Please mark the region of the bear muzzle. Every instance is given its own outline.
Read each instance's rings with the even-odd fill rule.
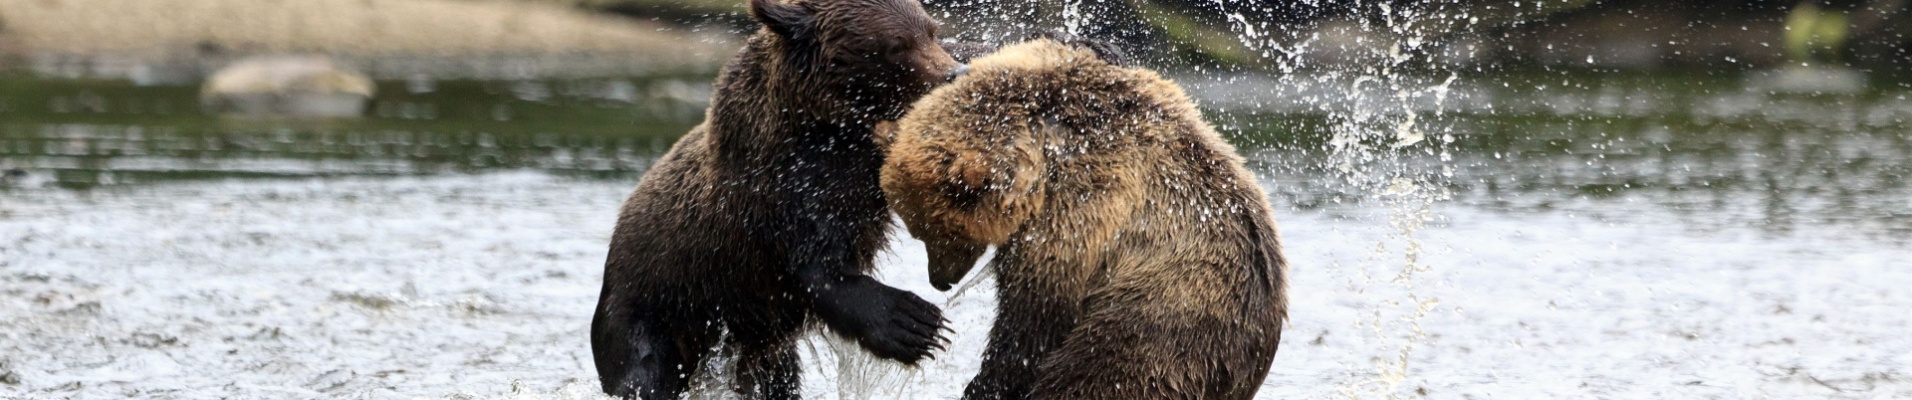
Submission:
[[[954,284],[962,280],[985,252],[987,246],[973,242],[933,240],[925,242],[929,262],[928,269],[931,285],[940,291],[946,291],[952,288]]]

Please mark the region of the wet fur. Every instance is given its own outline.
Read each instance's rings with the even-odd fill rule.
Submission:
[[[744,398],[797,399],[800,369],[794,343],[812,317],[881,357],[914,364],[939,346],[940,310],[912,294],[882,284],[867,276],[888,235],[889,211],[877,181],[882,156],[870,137],[873,121],[898,118],[907,104],[942,82],[957,65],[936,42],[934,24],[914,0],[752,0],[751,12],[764,26],[720,73],[706,120],[682,138],[649,170],[623,205],[606,259],[604,283],[591,330],[592,351],[604,391],[623,398],[674,399],[684,392],[713,348],[724,345],[733,354],[731,388]]]
[[[1148,70],[1110,65],[1090,50],[1039,39],[974,60],[969,74],[921,99],[904,119],[882,128],[889,154],[882,172],[882,187],[913,236],[925,241],[930,250],[932,283],[942,289],[962,278],[986,246],[999,246],[991,264],[999,284],[999,312],[981,370],[965,391],[965,399],[1251,399],[1269,370],[1286,316],[1285,264],[1269,204],[1242,160],[1205,122],[1179,87]]]

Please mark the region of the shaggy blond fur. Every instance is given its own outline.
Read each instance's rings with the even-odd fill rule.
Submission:
[[[879,142],[890,146],[881,177],[883,190],[914,236],[929,244],[932,282],[943,290],[962,278],[987,246],[1000,246],[991,266],[999,276],[1000,308],[982,370],[964,394],[968,399],[1249,399],[1256,392],[1275,354],[1286,313],[1285,266],[1268,202],[1237,154],[1208,126],[1179,87],[1148,70],[1109,65],[1090,51],[1042,40],[1013,46],[974,61],[970,74],[924,97],[900,122],[879,125]]]

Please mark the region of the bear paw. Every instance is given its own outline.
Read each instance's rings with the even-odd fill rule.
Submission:
[[[818,314],[833,331],[850,338],[875,355],[912,365],[925,358],[933,358],[932,351],[944,349],[947,340],[942,335],[946,321],[938,307],[910,292],[885,285],[867,277],[832,286],[823,297],[818,299]]]

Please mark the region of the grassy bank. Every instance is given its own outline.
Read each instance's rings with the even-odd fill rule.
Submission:
[[[725,36],[701,36],[667,25],[593,13],[555,3],[495,1],[415,0],[311,0],[289,1],[232,0],[0,0],[0,52],[25,65],[55,63],[76,57],[110,61],[161,62],[274,53],[319,53],[351,58],[483,58],[505,55],[527,58],[549,55],[591,54],[615,59],[620,63],[641,63],[659,67],[709,65],[733,50]]]

